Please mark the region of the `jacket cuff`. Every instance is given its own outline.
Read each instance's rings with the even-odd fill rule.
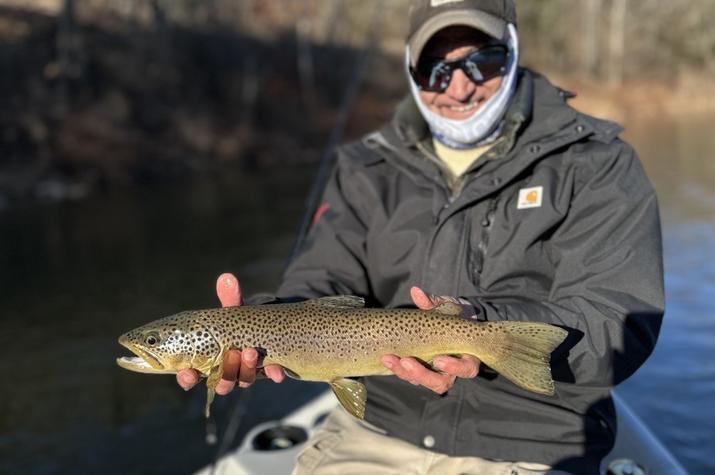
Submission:
[[[479,321],[489,321],[488,313],[486,307],[481,303],[477,297],[460,297],[460,299],[467,301],[474,309],[474,314],[469,318]],[[494,320],[500,320],[495,318]]]

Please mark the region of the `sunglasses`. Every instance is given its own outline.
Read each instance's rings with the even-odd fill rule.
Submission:
[[[492,78],[506,73],[506,67],[509,55],[509,51],[506,45],[489,45],[466,55],[462,59],[450,60],[426,58],[419,60],[416,68],[410,67],[410,73],[417,86],[422,90],[432,92],[443,92],[448,88],[455,69],[461,69],[474,83],[481,84]]]

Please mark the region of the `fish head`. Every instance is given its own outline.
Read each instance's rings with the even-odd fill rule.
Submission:
[[[194,317],[195,312],[187,311],[145,325],[130,331],[120,336],[118,342],[137,356],[117,358],[117,363],[123,368],[138,372],[151,373],[175,373],[181,369],[194,368],[205,374],[220,351],[218,343],[208,329],[204,328]]]

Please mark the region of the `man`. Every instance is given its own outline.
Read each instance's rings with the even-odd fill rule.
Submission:
[[[618,138],[621,127],[579,113],[566,104],[569,94],[552,86],[542,77],[518,66],[519,51],[514,0],[417,0],[410,9],[406,59],[411,95],[399,107],[392,122],[360,141],[340,148],[336,169],[324,195],[324,205],[302,251],[287,271],[277,296],[302,298],[339,294],[362,295],[375,306],[430,308],[445,298],[463,303],[464,317],[490,321],[509,320],[541,321],[565,327],[571,335],[551,358],[557,393],[554,397],[539,396],[520,389],[470,357],[439,356],[430,370],[414,359],[385,355],[381,361],[397,376],[364,378],[368,394],[365,424],[336,409],[299,458],[295,474],[391,473],[597,473],[600,460],[613,445],[616,426],[610,388],[627,378],[645,361],[655,344],[663,312],[662,261],[659,218],[655,195],[632,148]],[[244,386],[254,381],[257,351],[229,352],[219,394],[231,391],[237,379]],[[219,294],[224,304],[240,304],[238,282],[230,275],[219,279]],[[196,382],[196,374],[188,370],[177,377],[184,388]],[[276,382],[284,378],[281,367],[265,367],[265,373]]]

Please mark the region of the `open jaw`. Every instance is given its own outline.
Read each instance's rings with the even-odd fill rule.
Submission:
[[[177,372],[173,370],[166,369],[156,356],[147,351],[129,344],[126,344],[120,341],[120,343],[138,356],[130,357],[121,357],[116,360],[118,365],[123,368],[136,372],[158,374],[172,374]]]

